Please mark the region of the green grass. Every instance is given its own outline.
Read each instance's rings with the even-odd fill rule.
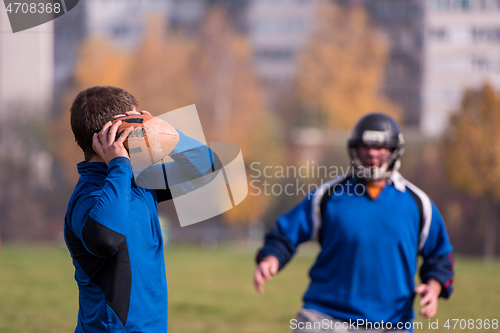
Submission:
[[[304,248],[287,268],[266,285],[266,292],[261,296],[253,290],[252,279],[254,265],[252,249],[228,247],[212,250],[203,250],[187,247],[173,247],[166,250],[167,275],[169,286],[169,333],[190,333],[215,332],[219,333],[290,332],[289,323],[301,305],[301,297],[308,283],[307,272],[315,257],[315,250]],[[64,247],[52,246],[3,246],[0,250],[0,333],[16,333],[73,332],[78,309],[77,288],[73,278],[74,273],[69,254]],[[439,331],[457,332],[478,330],[444,329],[443,325],[447,319],[500,319],[500,261],[485,265],[480,259],[457,257],[455,291],[450,301],[441,301],[437,316],[431,321],[439,320]],[[437,332],[427,329],[428,319],[423,319],[424,329],[417,332]]]
[[[78,298],[76,284],[73,279],[74,273],[69,253],[64,247],[58,246],[18,246],[14,247],[3,246],[0,251],[0,332],[11,333],[45,332],[49,333],[73,332],[76,321],[76,316],[78,309]]]

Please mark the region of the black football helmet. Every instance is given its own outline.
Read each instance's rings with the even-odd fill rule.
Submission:
[[[358,121],[351,133],[348,140],[348,149],[352,163],[358,170],[358,177],[361,172],[365,179],[373,181],[390,178],[391,174],[399,169],[400,165],[400,159],[404,151],[404,139],[399,124],[391,117],[385,114],[379,113],[372,113],[364,116]],[[373,169],[364,167],[358,155],[357,148],[363,146],[381,148],[388,148],[391,152],[389,158],[383,165],[378,168]]]

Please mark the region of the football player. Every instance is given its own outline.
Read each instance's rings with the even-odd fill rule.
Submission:
[[[354,127],[348,140],[348,149],[355,172],[346,176],[330,180],[308,196],[290,211],[277,219],[276,225],[266,234],[264,246],[257,253],[257,266],[254,273],[254,283],[257,290],[263,292],[264,283],[285,266],[295,253],[299,244],[312,240],[320,243],[321,251],[310,271],[310,284],[303,297],[303,305],[295,319],[290,322],[294,332],[349,332],[354,330],[383,332],[388,329],[404,331],[412,331],[413,305],[415,294],[422,294],[420,315],[430,318],[435,315],[438,307],[438,297],[448,298],[452,292],[453,270],[452,250],[442,217],[434,204],[425,193],[402,177],[398,170],[404,149],[404,139],[399,125],[392,117],[379,113],[372,113],[361,118]],[[420,269],[421,285],[415,286],[414,276],[417,271],[417,254],[423,258],[423,264]]]

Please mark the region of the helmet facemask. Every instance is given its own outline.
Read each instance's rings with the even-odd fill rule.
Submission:
[[[356,175],[357,178],[362,178],[369,181],[376,181],[390,178],[393,172],[397,171],[401,165],[400,158],[402,154],[402,149],[391,149],[390,148],[391,152],[387,160],[379,167],[365,167],[360,158],[358,152],[358,147],[350,147],[349,152],[352,162],[352,163],[357,170]],[[379,147],[382,148],[387,148],[385,147]]]
[[[380,113],[373,113],[367,115],[360,119],[349,136],[348,145],[348,149],[352,164],[357,169],[356,178],[363,178],[369,181],[376,181],[390,178],[392,174],[399,169],[401,164],[400,160],[404,150],[404,140],[398,123],[390,116]],[[390,153],[386,160],[382,161],[380,165],[376,167],[374,166],[366,167],[362,160],[358,151],[360,147],[374,148],[376,149],[385,148],[389,149]]]

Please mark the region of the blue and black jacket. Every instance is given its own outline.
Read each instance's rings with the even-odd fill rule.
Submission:
[[[75,268],[75,276],[79,289],[79,306],[78,321],[75,333],[89,332],[95,333],[108,332],[167,332],[168,312],[167,287],[162,236],[158,216],[157,203],[172,198],[169,188],[158,190],[139,187],[134,179],[130,159],[123,157],[116,157],[107,164],[98,162],[82,162],[77,165],[80,178],[70,199],[65,219],[64,233],[67,246],[71,254]],[[170,155],[175,161],[158,166],[166,174],[173,175],[177,186],[182,186],[187,191],[194,189],[189,187],[190,180],[206,174],[214,169],[213,156],[209,148],[179,132],[180,140]]]
[[[278,258],[281,270],[295,253],[299,244],[311,240],[319,241],[322,250],[310,271],[311,282],[303,298],[305,308],[312,309],[345,321],[361,319],[372,322],[410,322],[414,316],[412,308],[415,284],[414,277],[417,271],[417,254],[423,257],[423,265],[419,271],[423,283],[433,278],[443,286],[441,296],[446,298],[451,295],[454,272],[452,250],[443,220],[438,210],[426,194],[405,179],[398,173],[394,173],[389,183],[374,201],[365,191],[362,183],[354,178],[337,178],[323,185],[286,214],[278,218],[276,225],[266,234],[264,247],[257,253],[257,262],[261,261],[265,256],[272,255]]]

